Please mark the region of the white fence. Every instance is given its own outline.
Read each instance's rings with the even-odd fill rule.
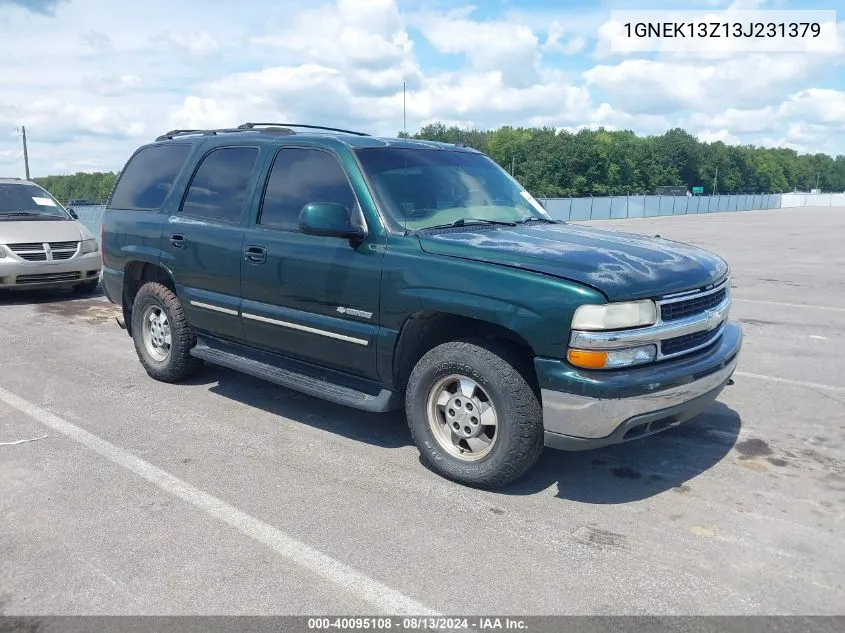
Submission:
[[[790,193],[788,194],[781,194],[781,208],[804,207],[820,207],[845,206],[845,193],[826,193],[820,194]]]

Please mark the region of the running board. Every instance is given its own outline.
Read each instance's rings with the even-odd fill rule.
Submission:
[[[398,398],[394,392],[380,387],[374,382],[247,347],[199,337],[197,344],[191,351],[191,355],[211,363],[235,370],[299,392],[339,404],[371,412],[385,412],[399,408]]]

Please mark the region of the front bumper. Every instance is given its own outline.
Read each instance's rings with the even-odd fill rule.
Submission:
[[[643,437],[673,427],[701,413],[711,406],[728,382],[736,367],[742,342],[741,328],[733,323],[726,323],[720,340],[709,350],[676,360],[662,362],[640,368],[604,372],[580,370],[561,360],[537,359],[535,363],[541,387],[546,446],[566,450],[582,450],[615,444]]]
[[[65,287],[76,285],[99,278],[101,267],[100,252],[95,252],[75,256],[69,260],[33,262],[23,261],[9,256],[0,258],[0,289],[15,289]]]

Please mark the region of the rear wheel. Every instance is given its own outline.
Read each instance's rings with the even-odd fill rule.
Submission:
[[[419,360],[410,377],[406,394],[406,411],[411,432],[424,460],[433,470],[446,477],[465,484],[487,488],[499,488],[517,479],[535,463],[543,449],[542,407],[519,359],[506,346],[477,341],[455,341],[436,346]]]
[[[177,382],[193,375],[201,364],[200,360],[190,355],[190,351],[196,343],[196,338],[187,321],[180,301],[173,291],[162,284],[155,282],[150,282],[143,285],[135,297],[132,314],[132,334],[137,354],[148,375],[163,382]]]

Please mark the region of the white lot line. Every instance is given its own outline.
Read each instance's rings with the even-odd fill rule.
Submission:
[[[845,308],[832,307],[828,306],[821,306],[806,304],[798,304],[772,301],[741,299],[733,297],[733,301],[738,302],[783,306],[787,307],[806,308],[831,311],[845,312]]]
[[[845,393],[845,387],[841,387],[812,382],[794,380],[758,374],[737,371],[733,373],[736,376],[778,383],[785,384],[841,393]]]
[[[438,615],[432,609],[294,538],[274,527],[240,510],[97,436],[0,387],[0,401],[94,451],[107,459],[167,492],[199,508],[210,515],[269,547],[286,558],[323,579],[346,590],[350,594],[391,615]]]

